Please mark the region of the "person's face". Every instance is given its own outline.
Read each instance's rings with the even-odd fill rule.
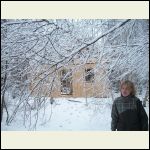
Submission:
[[[123,85],[121,89],[121,94],[125,97],[129,95],[130,95],[131,91],[131,90],[127,85]]]

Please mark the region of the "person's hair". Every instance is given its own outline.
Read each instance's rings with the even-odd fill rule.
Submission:
[[[130,87],[131,91],[130,95],[135,96],[136,95],[136,91],[135,88],[134,83],[128,80],[121,82],[120,87],[120,92],[123,85],[126,85],[129,89]]]

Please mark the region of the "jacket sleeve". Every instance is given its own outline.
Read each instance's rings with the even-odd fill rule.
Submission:
[[[111,130],[114,131],[117,129],[118,117],[118,113],[115,101],[114,102],[112,106],[111,117],[112,118],[111,125]]]
[[[141,101],[139,100],[138,99],[138,103],[139,111],[138,109],[139,114],[139,118],[142,132],[143,131],[148,131],[148,117],[144,108]]]

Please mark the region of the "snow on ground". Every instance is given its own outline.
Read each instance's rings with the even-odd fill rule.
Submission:
[[[56,101],[51,106],[49,102],[46,104],[45,117],[44,115],[43,117],[44,109],[40,111],[39,116],[39,120],[37,124],[36,129],[38,131],[95,131],[110,131],[111,121],[111,113],[112,99],[110,98],[100,98],[102,99],[94,98],[89,98],[88,101],[88,105],[86,105],[86,103],[85,98],[75,98],[77,99],[71,98],[58,98],[54,100]],[[24,127],[23,124],[23,113],[20,111],[15,119],[10,126],[6,126],[4,122],[2,122],[2,129],[0,130],[7,131],[28,131],[29,129],[28,127]],[[149,117],[149,107],[146,107],[145,109]],[[52,116],[51,114],[52,111]]]

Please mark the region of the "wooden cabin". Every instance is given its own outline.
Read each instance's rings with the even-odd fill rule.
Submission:
[[[95,71],[96,64],[96,60],[93,59],[82,65],[80,61],[81,60],[75,59],[74,61],[66,66],[59,69],[57,71],[55,75],[49,75],[45,82],[42,85],[38,86],[34,89],[35,83],[31,83],[30,90],[33,91],[34,96],[39,94],[45,96],[58,98],[56,97],[70,97],[74,98],[83,97],[107,97],[110,91],[109,90],[108,85],[106,80],[103,80],[104,70],[100,69],[96,69],[99,71]],[[39,79],[35,79],[35,81],[40,79],[40,77],[37,78]]]

